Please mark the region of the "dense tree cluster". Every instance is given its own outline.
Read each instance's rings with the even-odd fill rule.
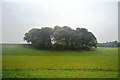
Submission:
[[[118,47],[120,47],[120,42],[118,42]]]
[[[79,49],[89,49],[93,47],[97,48],[95,47],[97,47],[96,43],[97,45],[97,40],[95,36],[90,32],[87,29],[83,28],[76,28],[76,30],[69,28],[71,27],[65,26],[61,27],[59,26],[55,26],[54,29],[47,27],[46,27],[39,29],[32,29],[26,33],[25,34],[24,40],[26,40],[26,41],[31,43],[33,47],[34,46],[35,48],[42,49],[53,49],[60,50],[73,49],[71,50],[76,49],[74,50]]]
[[[97,44],[99,48],[100,47],[120,47],[120,42],[116,41],[109,41],[111,42],[99,43]]]

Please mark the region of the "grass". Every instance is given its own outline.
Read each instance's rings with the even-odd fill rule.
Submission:
[[[117,75],[116,71],[99,71],[87,70],[83,71],[85,70],[19,70],[15,71],[14,69],[11,73],[11,70],[7,71],[4,71],[4,77],[7,77],[12,78],[10,77],[19,78],[19,77],[26,78],[87,78],[85,77],[94,78],[107,78],[105,77],[112,78],[116,78],[117,76]]]
[[[91,78],[117,78],[118,76],[118,49],[116,48],[99,48],[89,51],[62,51],[38,50],[27,48],[25,48],[20,45],[9,45],[5,44],[2,46],[3,50],[3,61],[2,59],[3,65],[3,78],[12,77],[12,78],[16,77],[21,78],[27,77],[25,78],[69,78]]]

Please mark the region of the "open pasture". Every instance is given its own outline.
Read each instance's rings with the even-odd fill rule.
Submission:
[[[85,50],[79,51],[62,51],[44,50],[37,50],[29,48],[25,48],[21,45],[3,44],[2,48],[3,60],[2,58],[3,66],[3,78],[7,78],[10,77],[15,78],[13,77],[24,78],[22,77],[31,78],[117,78],[118,76],[118,48],[100,48],[94,49],[90,51],[83,51]]]

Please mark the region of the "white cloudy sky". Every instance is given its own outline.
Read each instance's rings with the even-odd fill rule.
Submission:
[[[64,26],[68,26],[74,29],[77,27],[83,28],[87,28],[90,31],[97,37],[98,41],[98,42],[102,42],[118,40],[118,0],[3,0],[2,5],[2,42],[5,43],[20,43],[24,42],[23,39],[23,37],[25,33],[26,32],[32,28],[39,28],[48,26],[49,27],[54,27],[55,25]]]

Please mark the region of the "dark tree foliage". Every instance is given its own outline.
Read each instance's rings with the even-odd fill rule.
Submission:
[[[87,49],[91,49],[93,47],[97,48],[97,41],[96,37],[91,33],[93,32],[89,32],[87,29],[83,28],[76,28],[76,30],[74,30],[67,26],[59,27],[61,26],[55,26],[54,29],[47,27],[46,27],[39,29],[32,29],[26,33],[25,34],[24,40],[27,41],[27,42],[32,44],[32,46],[36,47],[34,48],[43,49],[48,49],[63,50],[71,49],[72,50]]]
[[[118,42],[118,47],[120,47],[120,42]]]
[[[99,46],[97,47],[120,47],[120,42],[116,41],[111,41],[109,42],[104,43],[100,43],[96,44]]]
[[[40,47],[41,49],[44,48],[42,49],[47,48],[47,49],[51,48],[52,45],[51,40],[51,36],[53,32],[53,29],[52,28],[44,27],[46,28],[38,29],[32,29],[27,33],[25,35],[24,40],[28,41],[26,42],[31,42],[31,44],[35,47],[39,49]]]

